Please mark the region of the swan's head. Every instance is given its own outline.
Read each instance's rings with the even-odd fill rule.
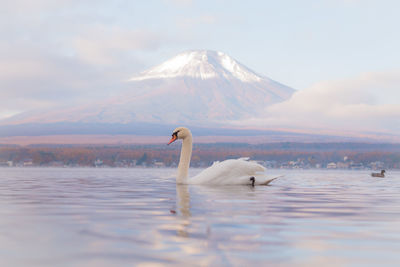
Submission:
[[[189,129],[185,127],[178,127],[173,131],[171,140],[169,141],[168,145],[177,140],[178,139],[184,139],[189,136],[191,136],[191,133]]]

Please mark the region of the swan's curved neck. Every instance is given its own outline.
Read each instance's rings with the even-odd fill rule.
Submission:
[[[180,157],[180,161],[179,161],[177,178],[176,180],[177,184],[185,184],[187,183],[188,173],[191,158],[192,150],[192,137],[193,136],[189,135],[183,139]]]

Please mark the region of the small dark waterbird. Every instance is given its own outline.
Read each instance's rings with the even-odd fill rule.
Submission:
[[[384,178],[385,176],[385,170],[381,170],[381,172],[379,173],[371,173],[371,176],[374,177],[379,177]]]

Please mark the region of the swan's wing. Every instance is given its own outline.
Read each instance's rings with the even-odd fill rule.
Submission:
[[[212,166],[204,170],[199,174],[194,177],[189,179],[189,184],[218,184],[222,185],[237,184],[250,184],[250,177],[255,176],[259,173],[265,171],[265,168],[256,162],[250,161],[246,158],[242,158],[240,159],[232,159],[221,162],[214,163]]]
[[[216,164],[220,163],[220,161],[214,161],[212,165],[212,166]]]

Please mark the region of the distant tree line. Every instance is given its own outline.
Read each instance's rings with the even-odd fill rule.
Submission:
[[[331,162],[340,162],[345,160],[363,164],[366,166],[372,162],[383,162],[386,168],[400,168],[400,145],[378,144],[339,143],[319,144],[287,143],[279,143],[259,145],[237,144],[198,144],[194,146],[192,158],[192,166],[208,166],[214,162],[231,158],[248,157],[254,160],[276,162],[280,164],[291,161],[300,162],[305,166],[313,167],[317,164],[325,165]],[[169,146],[163,145],[129,145],[113,146],[107,145],[103,146],[75,145],[36,145],[34,146],[0,146],[0,162],[12,162],[16,164],[31,161],[36,166],[60,165],[75,166],[94,166],[97,159],[105,166],[124,166],[141,165],[150,166],[156,162],[161,162],[166,166],[174,166],[179,162],[180,145]]]

